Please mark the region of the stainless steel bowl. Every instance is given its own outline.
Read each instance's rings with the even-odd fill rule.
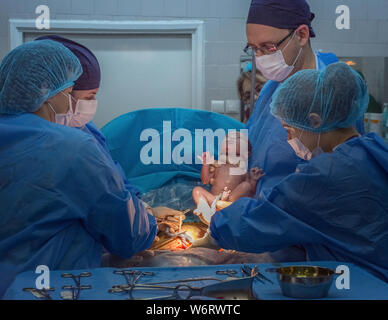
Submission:
[[[337,273],[330,269],[317,266],[288,266],[286,267],[274,268],[265,270],[268,272],[276,272],[277,274],[278,281],[284,296],[301,299],[318,299],[327,297],[330,288],[333,281],[333,276]]]

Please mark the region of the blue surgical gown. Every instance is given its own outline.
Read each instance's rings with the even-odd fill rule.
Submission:
[[[95,139],[79,130],[51,123],[33,114],[25,114],[16,116],[0,116],[0,123],[0,297],[16,274],[28,270],[34,270],[39,265],[46,265],[51,269],[79,269],[100,267],[103,246],[111,253],[123,258],[128,258],[137,252],[149,248],[153,243],[157,229],[155,220],[145,209],[138,199],[127,190],[121,177],[109,158],[102,151]]]
[[[222,248],[257,253],[282,249],[294,245],[304,246],[309,261],[323,260],[346,261],[357,264],[384,280],[388,282],[388,146],[382,138],[372,132],[362,137],[352,139],[337,147],[333,153],[326,153],[314,158],[308,163],[299,165],[296,172],[288,176],[270,190],[266,189],[260,196],[258,200],[245,198],[239,200],[213,216],[210,227],[212,236]]]
[[[95,125],[92,121],[79,129],[86,133],[91,135],[97,142],[102,151],[111,162],[119,175],[121,176],[126,187],[128,191],[130,191],[132,195],[139,196],[141,195],[140,191],[127,179],[123,169],[119,163],[112,158],[111,154],[107,145],[105,137],[99,129]]]
[[[272,101],[272,95],[276,90],[280,83],[273,81],[268,81],[262,89],[252,114],[246,125],[246,129],[248,129],[249,139],[252,146],[251,155],[249,161],[249,168],[256,167],[262,168],[266,175],[259,181],[256,191],[256,198],[264,188],[271,188],[281,181],[285,177],[295,171],[297,165],[304,161],[297,157],[294,151],[287,142],[287,132],[283,127],[280,121],[270,113],[270,105]],[[326,53],[316,52],[317,67],[320,71],[330,64],[338,61],[337,57],[330,53]],[[363,118],[357,122],[357,130],[362,134],[364,133]]]

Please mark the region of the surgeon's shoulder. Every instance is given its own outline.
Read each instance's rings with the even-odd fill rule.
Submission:
[[[79,129],[63,126],[61,126],[55,130],[54,135],[57,140],[61,145],[61,147],[65,149],[67,148],[70,152],[74,152],[76,156],[76,154],[90,152],[98,152],[99,150],[96,145],[95,139],[93,137]]]
[[[297,167],[297,173],[307,174],[311,176],[311,178],[323,178],[328,179],[332,175],[334,171],[336,171],[345,165],[346,165],[347,161],[337,153],[324,153],[312,159],[305,164],[301,165]]]
[[[338,57],[333,53],[329,52],[325,52],[319,51],[316,53],[319,59],[323,61],[325,65],[327,65],[335,63],[339,61]]]
[[[264,94],[271,94],[277,89],[280,84],[281,83],[271,80],[267,80],[263,87],[262,88],[260,92],[260,95],[262,92],[264,96]]]

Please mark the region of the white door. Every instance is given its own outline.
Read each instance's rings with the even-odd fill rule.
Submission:
[[[99,106],[94,121],[99,128],[118,116],[137,109],[157,107],[179,107],[192,108],[192,41],[190,35],[150,35],[144,34],[138,35],[126,34],[120,35],[98,34],[59,34],[87,47],[95,54],[99,61],[102,73],[102,81],[98,96]],[[26,33],[23,41],[31,41],[43,34]]]

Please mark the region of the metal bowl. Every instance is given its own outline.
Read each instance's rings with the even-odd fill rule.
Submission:
[[[333,281],[333,276],[337,273],[330,269],[317,266],[287,266],[289,267],[284,267],[272,269],[267,269],[267,272],[276,272],[277,274],[278,281],[284,296],[301,299],[318,299],[327,297],[330,288]]]

